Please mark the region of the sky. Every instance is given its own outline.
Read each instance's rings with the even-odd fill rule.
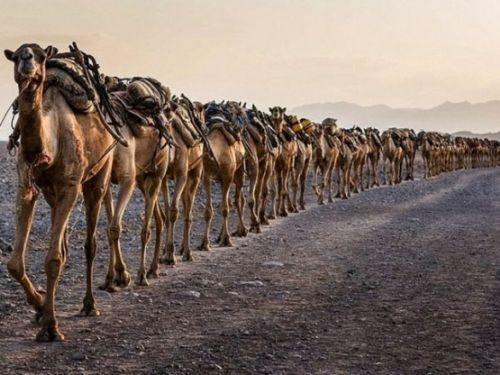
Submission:
[[[64,51],[74,39],[80,48],[96,57],[104,73],[121,76],[150,76],[159,79],[176,93],[185,93],[196,100],[235,99],[263,106],[282,105],[289,108],[307,103],[346,101],[364,105],[386,104],[392,107],[434,107],[446,101],[458,102],[465,101],[478,102],[500,99],[500,0],[340,0],[246,0],[103,0],[99,1],[27,0],[1,0],[0,5],[0,47],[14,49],[24,42],[36,42],[44,47],[51,44]],[[2,114],[16,94],[11,62],[2,57],[0,61],[0,110]],[[0,136],[7,134],[2,128]]]

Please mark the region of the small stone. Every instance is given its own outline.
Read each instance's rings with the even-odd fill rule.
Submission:
[[[85,354],[77,352],[71,355],[71,360],[76,361],[83,361],[88,359],[88,358]]]
[[[239,293],[232,291],[228,292],[226,293],[228,294],[236,296],[239,296]]]
[[[283,267],[284,265],[284,263],[277,261],[267,261],[261,264],[264,266],[267,267]]]
[[[263,287],[264,285],[264,283],[262,281],[258,280],[255,280],[251,281],[241,281],[239,284],[241,285],[257,287]]]
[[[179,292],[178,295],[182,297],[195,298],[200,298],[201,294],[200,292],[196,291],[182,291],[184,292]]]

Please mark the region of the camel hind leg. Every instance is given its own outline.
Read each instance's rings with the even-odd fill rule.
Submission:
[[[246,237],[248,233],[248,230],[245,225],[244,220],[244,210],[245,200],[243,192],[244,176],[244,170],[242,166],[235,172],[235,199],[238,217],[238,225],[236,230],[233,234],[233,236]],[[252,192],[249,193],[252,194]]]
[[[154,209],[154,213],[156,232],[155,245],[155,249],[153,258],[149,268],[146,275],[147,278],[158,278],[158,270],[160,257],[161,247],[161,243],[162,233],[164,228],[164,224],[166,220],[166,216],[162,211],[157,198],[157,200]]]
[[[203,236],[202,241],[199,247],[199,250],[206,251],[210,251],[210,244],[209,235],[213,217],[213,210],[211,188],[211,177],[205,169],[203,176],[203,184],[205,195],[206,202],[205,203],[205,208],[204,217],[205,223],[204,232]]]
[[[155,175],[146,175],[140,186],[140,188],[144,195],[145,201],[145,211],[141,233],[141,251],[140,264],[135,285],[145,286],[149,285],[146,275],[146,261],[147,247],[150,237],[150,224],[155,208],[159,191],[160,189],[162,178]]]
[[[107,192],[107,188],[109,184],[109,176],[111,163],[108,163],[108,167],[103,168],[97,176],[83,186],[83,194],[85,203],[87,228],[87,236],[85,244],[86,268],[86,275],[87,279],[86,286],[86,293],[83,302],[83,307],[80,314],[87,316],[96,316],[101,315],[96,308],[93,292],[93,265],[97,250],[96,237],[96,232],[99,215],[103,199]]]
[[[233,245],[230,239],[228,218],[229,214],[229,193],[231,185],[231,178],[226,177],[221,180],[221,194],[222,200],[221,205],[222,221],[221,230],[217,241],[221,247],[232,247]]]

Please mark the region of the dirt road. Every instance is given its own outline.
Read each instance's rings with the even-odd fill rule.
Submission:
[[[450,173],[428,181],[421,180],[395,187],[375,189],[346,200],[319,207],[314,205],[307,211],[276,222],[261,235],[237,241],[237,248],[217,249],[208,254],[195,252],[197,261],[163,269],[164,274],[148,288],[134,287],[113,295],[99,291],[96,296],[103,315],[98,318],[77,318],[84,287],[82,252],[75,245],[59,291],[58,314],[67,342],[41,345],[32,340],[38,328],[29,322],[32,315],[18,286],[6,275],[7,253],[0,257],[0,355],[1,373],[94,374],[123,373],[340,374],[385,374],[500,373],[500,168]],[[30,269],[39,282],[44,281],[38,268],[44,253],[32,250],[30,258],[35,266]],[[43,246],[44,224],[39,221],[31,247]],[[105,251],[101,251],[97,266],[97,280],[103,281]],[[127,256],[132,264],[138,257],[138,250],[129,249]],[[12,206],[12,200],[3,194],[3,208]],[[81,243],[80,232],[73,235],[75,244]],[[131,241],[138,232],[125,234]],[[12,218],[3,218],[2,223],[12,223]],[[131,218],[127,227],[136,228]],[[4,237],[12,232],[4,228]]]

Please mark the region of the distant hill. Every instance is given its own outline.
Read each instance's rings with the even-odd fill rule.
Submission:
[[[468,131],[462,131],[453,133],[451,134],[454,136],[466,137],[471,138],[485,138],[499,140],[500,142],[500,131],[498,132],[480,133],[482,134],[475,133]]]
[[[418,130],[433,130],[452,133],[467,129],[474,133],[483,133],[493,130],[500,130],[500,100],[481,103],[462,102],[458,103],[446,102],[434,108],[429,109],[407,108],[392,108],[386,105],[364,106],[346,102],[308,104],[293,108],[290,112],[319,122],[326,117],[333,117],[338,119],[341,126],[348,127],[356,124],[364,127],[373,126],[382,129],[393,127],[408,127]]]

